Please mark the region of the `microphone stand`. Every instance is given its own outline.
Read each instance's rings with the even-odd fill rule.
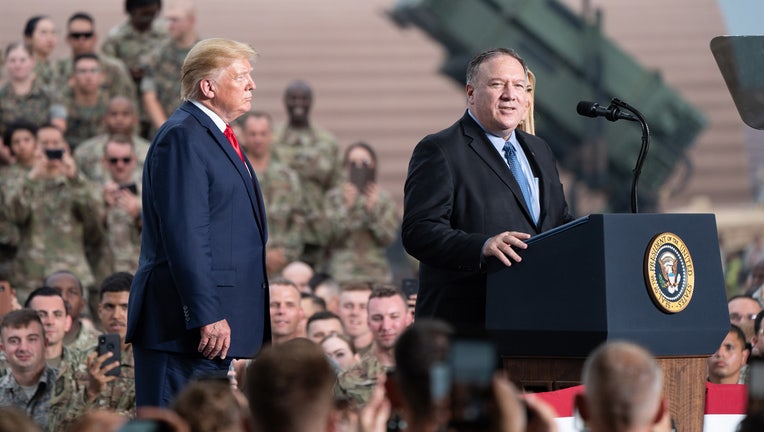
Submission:
[[[641,173],[642,167],[644,163],[649,149],[650,139],[649,128],[642,114],[633,107],[617,98],[612,98],[611,103],[632,113],[638,120],[641,126],[642,132],[642,142],[639,154],[633,172],[631,191],[631,210],[634,214],[638,213],[638,202],[637,195],[638,181]]]

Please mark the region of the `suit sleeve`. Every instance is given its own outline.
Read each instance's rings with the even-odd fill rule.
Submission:
[[[197,328],[223,319],[224,315],[213,275],[210,234],[209,179],[208,164],[197,149],[210,143],[203,142],[208,131],[200,130],[195,134],[182,127],[172,127],[153,143],[155,147],[150,167],[150,188],[160,227],[162,244],[165,248],[174,285],[181,302],[190,319],[186,323],[186,329]]]
[[[451,163],[437,143],[425,137],[415,148],[410,161],[407,179],[404,186],[404,214],[402,224],[402,238],[404,246],[411,255],[428,265],[462,271],[475,272],[479,270],[482,247],[489,236],[484,234],[467,232],[452,227],[451,223],[454,206],[455,180]]]

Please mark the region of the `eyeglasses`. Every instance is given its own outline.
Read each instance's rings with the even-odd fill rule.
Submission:
[[[90,73],[95,74],[100,72],[100,68],[96,67],[92,68],[79,68],[75,69],[75,73],[78,74],[85,74]]]
[[[68,37],[74,39],[88,39],[93,37],[94,36],[94,32],[90,31],[92,32],[73,32],[69,33]]]
[[[748,321],[752,321],[756,319],[757,315],[758,314],[750,314],[744,315],[734,312],[736,313],[730,313],[729,315],[731,323],[732,322],[740,322],[744,320]]]
[[[123,164],[128,164],[132,161],[132,157],[124,157],[122,158],[107,158],[108,162],[112,165],[116,165],[120,162],[125,163]]]

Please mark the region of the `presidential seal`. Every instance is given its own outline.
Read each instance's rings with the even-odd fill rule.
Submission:
[[[650,241],[645,254],[644,272],[646,285],[649,295],[658,308],[667,313],[675,313],[680,312],[688,306],[694,291],[694,269],[691,254],[682,240],[676,234],[665,232],[656,236]]]

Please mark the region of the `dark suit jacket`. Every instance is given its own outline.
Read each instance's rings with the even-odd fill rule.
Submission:
[[[458,331],[483,331],[485,318],[486,273],[481,269],[481,250],[487,239],[504,231],[520,231],[533,235],[560,225],[573,219],[568,210],[553,155],[547,143],[538,137],[517,130],[516,135],[539,181],[540,201],[540,215],[538,224],[534,223],[518,185],[504,160],[492,145],[479,125],[466,113],[461,119],[449,128],[426,137],[416,146],[412,155],[404,188],[404,213],[402,225],[402,239],[406,250],[420,261],[420,288],[416,309],[416,316],[437,317],[455,324]]]
[[[143,214],[142,242],[139,266],[132,285],[129,302],[127,340],[143,348],[196,355],[200,336],[200,327],[227,318],[232,334],[228,355],[232,357],[249,357],[256,353],[265,339],[270,339],[268,292],[265,265],[265,248],[267,233],[264,208],[256,177],[248,162],[251,176],[225,136],[208,116],[192,103],[186,101],[157,132],[145,160],[142,192]]]

